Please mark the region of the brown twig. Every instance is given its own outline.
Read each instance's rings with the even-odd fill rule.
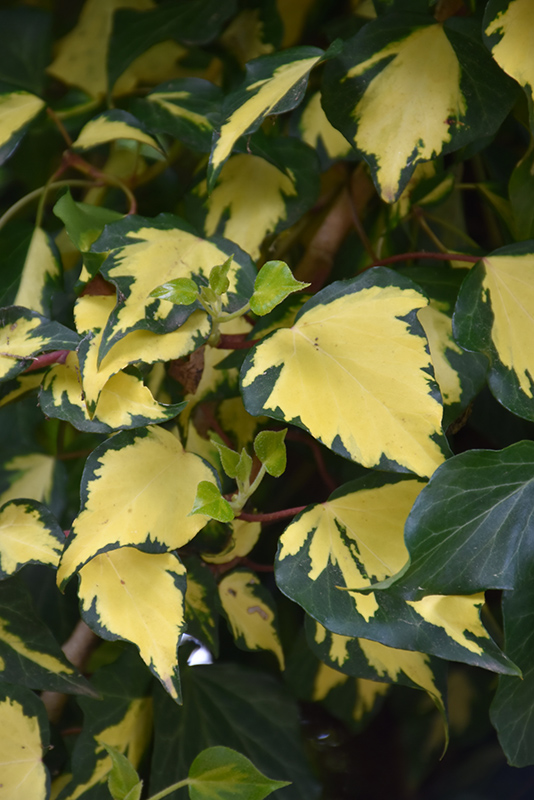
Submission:
[[[237,518],[245,521],[265,523],[265,524],[293,517],[302,512],[308,506],[300,506],[298,507],[290,508],[268,513],[255,513],[241,512]]]

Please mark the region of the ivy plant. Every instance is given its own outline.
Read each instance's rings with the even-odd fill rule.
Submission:
[[[119,0],[4,2],[0,18],[0,797],[65,800],[192,798],[353,798],[355,784],[369,797],[451,797],[474,786],[454,766],[474,768],[473,750],[500,745],[493,770],[534,765],[534,588],[534,96],[534,4],[527,0]],[[393,766],[378,782],[371,765],[386,757]],[[475,770],[472,781],[492,782]]]

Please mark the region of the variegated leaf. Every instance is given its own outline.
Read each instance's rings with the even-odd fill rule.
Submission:
[[[187,588],[185,596],[185,616],[188,634],[198,641],[207,646],[214,656],[218,656],[219,639],[218,635],[219,603],[217,588],[214,578],[210,570],[195,557],[190,557],[183,560],[187,571]]]
[[[4,381],[0,383],[0,407],[7,405],[38,389],[46,371],[46,367],[42,369],[33,371],[26,374],[22,373],[10,380]]]
[[[241,382],[245,406],[252,415],[263,414],[299,425],[336,452],[370,467],[414,472],[428,477],[443,460],[448,448],[441,431],[442,408],[424,335],[416,319],[416,311],[427,304],[426,298],[415,285],[387,269],[376,268],[352,280],[334,283],[318,293],[302,307],[292,327],[276,331],[253,348],[243,364]]]
[[[235,144],[242,135],[254,133],[268,114],[278,114],[291,110],[299,103],[306,88],[309,72],[323,58],[324,52],[314,47],[298,47],[256,59],[246,65],[247,74],[244,83],[226,97],[222,110],[222,124],[219,132],[215,132],[213,142],[208,173],[208,187],[210,191],[224,163],[230,155]]]
[[[120,139],[127,139],[135,141],[142,145],[148,145],[162,154],[162,150],[157,140],[146,130],[144,125],[132,115],[127,112],[117,109],[113,109],[103,113],[89,121],[82,129],[78,137],[72,146],[76,149],[85,150]]]
[[[343,54],[326,65],[322,98],[323,106],[331,123],[338,128],[369,165],[381,196],[387,203],[396,200],[406,185],[417,163],[457,149],[497,130],[515,99],[513,86],[488,56],[480,42],[474,37],[468,21],[453,16],[444,23],[428,24],[429,18],[422,15],[393,13],[366,24],[358,34],[344,43]]]
[[[33,356],[48,350],[67,349],[75,349],[79,342],[79,337],[73,332],[56,322],[51,322],[36,312],[17,306],[0,309],[0,380],[4,381],[13,378],[28,367],[31,362]]]
[[[38,226],[32,236],[22,272],[20,282],[14,302],[15,305],[22,306],[44,315],[50,315],[52,295],[58,287],[58,280],[61,274],[61,265],[58,251],[51,236]]]
[[[259,580],[252,572],[244,570],[235,570],[223,577],[219,585],[219,594],[223,610],[229,622],[236,644],[244,650],[268,650],[274,653],[282,670],[284,669],[284,656],[278,633],[273,600],[267,590],[263,588]]]
[[[488,382],[491,390],[498,400],[515,414],[534,421],[534,354],[530,343],[534,335],[534,242],[530,240],[502,248],[486,256],[470,271],[463,284],[459,294],[453,321],[455,338],[464,349],[486,354],[490,363]]]
[[[77,355],[70,352],[64,364],[57,364],[50,368],[43,382],[39,395],[39,403],[43,412],[47,417],[65,420],[81,431],[105,433],[163,422],[173,418],[185,407],[186,403],[167,405],[157,402],[140,377],[120,371],[112,376],[104,385],[99,395],[93,417],[88,414]]]
[[[222,552],[214,554],[202,553],[203,560],[209,563],[220,564],[227,563],[237,557],[242,557],[247,555],[255,546],[259,538],[261,531],[261,523],[247,522],[243,520],[235,519],[230,523],[231,535],[229,542]]]
[[[532,3],[527,0],[490,0],[486,5],[483,26],[484,40],[496,61],[505,72],[513,77],[522,86],[526,93],[530,112],[531,127],[534,127],[534,60],[532,56],[531,32],[534,25],[534,9]]]
[[[160,361],[167,361],[185,356],[201,345],[209,335],[211,328],[210,321],[204,311],[194,311],[177,330],[164,334],[159,334],[148,330],[138,329],[121,337],[99,362],[98,358],[102,340],[102,334],[116,306],[115,298],[111,296],[96,296],[86,295],[79,298],[75,308],[75,318],[78,331],[82,334],[86,334],[78,349],[78,356],[85,404],[90,417],[96,412],[100,395],[111,378],[126,366],[140,361],[148,364]]]
[[[177,556],[171,553],[144,553],[132,547],[121,547],[101,554],[91,559],[80,571],[79,594],[82,616],[87,624],[102,638],[111,640],[122,639],[132,642],[138,646],[141,657],[166,690],[178,702],[182,702],[178,664],[178,648],[181,636],[185,631],[185,618],[184,601],[186,589],[186,570]]]
[[[281,590],[330,631],[346,636],[372,639],[390,647],[417,651],[481,666],[499,672],[517,674],[517,669],[495,645],[480,621],[479,610],[484,601],[483,594],[466,597],[433,595],[417,600],[406,600],[402,594],[392,591],[364,591],[368,587],[401,570],[408,556],[403,536],[403,527],[411,507],[423,484],[412,478],[375,475],[347,484],[335,492],[326,503],[308,507],[286,529],[280,539],[275,565],[276,582]]]
[[[110,252],[101,269],[103,276],[117,287],[120,301],[110,315],[103,332],[99,355],[100,362],[113,346],[126,334],[136,330],[147,330],[157,333],[166,333],[178,329],[199,305],[177,306],[167,300],[150,297],[150,291],[175,278],[196,278],[200,283],[206,282],[212,268],[225,262],[230,254],[234,256],[228,275],[230,284],[224,310],[231,311],[243,306],[252,294],[256,271],[249,257],[231,242],[216,238],[212,241],[200,238],[189,224],[170,214],[162,214],[152,220],[132,216],[106,227],[105,232],[92,247],[93,252]]]
[[[352,151],[351,146],[347,140],[329,121],[321,105],[321,94],[319,90],[311,94],[308,101],[299,115],[296,127],[298,134],[302,140],[316,150],[324,166],[341,159],[346,159]]]
[[[311,149],[291,138],[281,138],[262,148],[261,155],[252,147],[251,152],[233,155],[224,165],[209,195],[206,181],[202,181],[195,189],[194,194],[200,205],[200,214],[205,234],[211,236],[217,233],[235,242],[255,260],[259,258],[262,244],[267,236],[280,232],[291,225],[313,206],[319,191],[317,160]]]
[[[54,636],[35,612],[32,598],[26,584],[16,576],[0,582],[0,676],[4,680],[35,689],[77,694],[94,695],[93,691],[85,679],[80,676],[78,672],[67,659]]]
[[[22,498],[5,503],[0,510],[0,580],[16,572],[27,563],[39,563],[56,567],[62,554],[65,538],[62,530],[49,510],[40,503]]]
[[[0,505],[19,498],[29,499],[50,504],[54,479],[54,473],[57,462],[54,457],[42,453],[34,452],[9,457],[0,466]]]
[[[15,91],[7,93],[0,94],[0,164],[7,160],[17,146],[24,134],[29,124],[45,106],[44,101],[35,95],[25,91]]]
[[[153,427],[120,432],[95,449],[87,460],[82,480],[82,508],[75,520],[58,571],[58,583],[61,587],[88,561],[97,555],[125,545],[139,545],[149,552],[160,552],[178,548],[190,541],[208,520],[202,515],[189,516],[200,480],[214,480],[213,470],[196,455],[184,451],[180,442],[173,434],[161,428]]]
[[[154,131],[164,133],[176,138],[197,151],[210,152],[213,129],[218,123],[223,95],[219,87],[208,81],[197,78],[185,78],[167,82],[157,86],[142,99],[133,102],[132,111]]]
[[[49,773],[42,760],[43,750],[48,746],[49,732],[45,709],[38,697],[27,689],[8,684],[0,684],[0,769],[1,779],[0,792],[5,800],[18,800],[24,798],[35,800],[48,800],[50,788],[50,778]]]

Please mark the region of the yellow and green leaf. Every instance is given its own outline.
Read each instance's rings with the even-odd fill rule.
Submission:
[[[184,451],[180,442],[173,434],[159,427],[152,427],[120,432],[95,449],[86,462],[81,488],[82,509],[74,521],[58,571],[58,583],[61,587],[88,561],[97,555],[125,545],[138,545],[147,551],[156,553],[181,547],[191,540],[208,520],[202,515],[189,516],[199,481],[215,479],[212,469],[196,455]]]
[[[190,147],[201,152],[210,152],[214,127],[218,122],[223,95],[219,87],[208,81],[197,78],[184,78],[166,82],[158,86],[141,100],[136,100],[132,105],[132,111],[153,131],[170,135],[183,142]]]
[[[0,505],[19,498],[29,499],[50,504],[54,479],[54,472],[56,465],[56,459],[52,456],[36,452],[10,457],[0,465]]]
[[[131,114],[121,110],[113,109],[103,113],[89,121],[82,129],[78,137],[71,147],[82,150],[89,149],[121,139],[133,140],[141,145],[147,145],[162,153],[162,149],[157,140],[145,129],[144,125]]]
[[[246,77],[244,83],[228,95],[223,105],[222,114],[223,121],[219,132],[215,132],[208,173],[208,189],[211,190],[224,163],[230,155],[238,139],[245,134],[251,134],[257,130],[267,115],[278,114],[291,110],[299,103],[306,88],[309,72],[323,58],[324,52],[314,47],[298,47],[276,54],[264,56],[248,63],[246,67]]]
[[[1,309],[0,318],[0,382],[13,378],[23,371],[30,365],[33,356],[48,350],[67,349],[75,349],[79,342],[79,337],[73,332],[56,322],[51,322],[36,312],[17,306]]]
[[[256,575],[250,571],[242,570],[236,570],[223,577],[219,584],[219,595],[223,610],[227,618],[236,643],[241,648],[247,650],[268,650],[274,653],[282,670],[284,669],[284,656],[279,637],[273,600],[268,591],[264,589]]]
[[[0,164],[7,160],[13,152],[22,138],[30,122],[37,116],[44,106],[44,101],[35,95],[25,91],[15,91],[0,94]]]
[[[38,563],[56,567],[62,554],[65,538],[62,530],[49,510],[40,503],[31,500],[17,499],[5,503],[0,509],[0,580],[15,573],[27,563]]]
[[[344,43],[342,54],[326,65],[322,103],[330,122],[340,131],[369,164],[377,187],[383,199],[391,203],[399,197],[418,163],[457,149],[480,137],[497,130],[515,99],[513,87],[472,34],[468,21],[452,17],[445,22],[428,24],[428,16],[405,13],[389,14],[366,25],[353,37]]]
[[[319,190],[317,161],[311,150],[292,138],[282,138],[256,149],[252,144],[249,153],[236,154],[225,163],[209,196],[206,181],[202,181],[195,189],[194,196],[198,198],[200,207],[198,211],[206,235],[219,234],[235,242],[255,260],[259,258],[262,244],[267,236],[278,233],[291,225],[313,206]]]
[[[7,800],[27,797],[37,800],[47,800],[50,788],[50,777],[42,759],[43,751],[48,745],[48,723],[44,707],[38,697],[26,689],[12,685],[0,686],[0,753],[1,795]]]
[[[26,374],[20,374],[14,378],[0,383],[0,407],[7,405],[34,391],[39,387],[46,372],[46,366],[45,368],[33,371]]]
[[[298,119],[297,130],[300,137],[304,142],[316,150],[324,165],[327,165],[334,161],[347,158],[353,149],[347,140],[329,121],[321,105],[321,93],[317,90],[310,97]]]
[[[252,415],[263,414],[299,425],[336,452],[365,466],[414,472],[428,477],[444,459],[448,448],[441,432],[442,407],[423,331],[416,319],[416,312],[427,304],[426,298],[415,285],[387,269],[376,268],[353,280],[335,283],[318,293],[302,307],[292,327],[276,331],[254,347],[243,364],[241,382],[245,406]]]
[[[276,582],[281,591],[304,608],[308,614],[330,631],[345,636],[370,639],[391,647],[421,652],[478,665],[499,672],[517,674],[517,669],[499,650],[480,623],[480,597],[465,598],[447,597],[418,601],[407,600],[394,590],[370,591],[373,585],[398,572],[409,559],[403,535],[404,525],[413,504],[423,486],[419,480],[397,476],[373,475],[345,485],[336,491],[327,502],[308,507],[292,522],[281,536],[275,564]]]
[[[194,557],[184,558],[184,564],[187,570],[187,587],[185,597],[185,616],[188,634],[209,648],[213,655],[217,657],[219,644],[218,633],[219,605],[217,586],[211,570]]]
[[[58,280],[61,273],[59,254],[51,236],[40,227],[36,227],[32,236],[22,272],[20,282],[14,302],[15,305],[22,306],[44,315],[50,314],[52,294],[54,290],[58,288]]]
[[[202,553],[202,559],[208,563],[219,564],[227,563],[238,557],[242,557],[248,555],[255,546],[259,538],[261,531],[261,524],[238,519],[234,519],[230,524],[231,532],[231,536],[227,545],[222,552],[214,554]]]
[[[234,256],[228,275],[230,285],[223,311],[233,311],[243,306],[251,295],[256,271],[249,257],[231,243],[222,239],[211,241],[201,238],[189,224],[170,214],[162,214],[152,220],[132,216],[106,227],[105,231],[91,249],[95,252],[110,252],[101,269],[103,276],[116,286],[120,300],[110,315],[103,332],[99,355],[100,363],[112,347],[126,334],[136,330],[147,330],[157,333],[168,333],[179,328],[200,305],[178,306],[167,300],[150,297],[152,290],[176,278],[196,278],[200,282],[206,283],[212,268],[225,262],[230,254]]]
[[[530,0],[490,0],[486,6],[483,25],[484,39],[494,58],[501,68],[518,82],[526,92],[530,113],[532,127],[534,123],[534,61],[532,57],[532,43],[531,34],[534,24],[534,8]]]
[[[527,419],[534,420],[534,354],[530,343],[534,334],[534,254],[531,241],[504,247],[486,256],[470,271],[461,288],[454,316],[454,331],[456,340],[463,348],[485,354],[490,362],[488,382],[491,390],[497,399],[514,413]]]
[[[88,413],[78,360],[76,353],[69,353],[65,363],[52,366],[45,376],[39,395],[39,403],[43,412],[47,417],[65,420],[81,431],[105,433],[163,422],[173,418],[184,408],[185,404],[165,405],[156,401],[139,376],[121,371],[113,375],[104,385],[100,393],[92,418]]]
[[[132,547],[120,547],[111,551],[102,553],[90,560],[80,571],[79,594],[82,616],[87,624],[101,637],[109,640],[122,639],[132,642],[138,647],[140,656],[175,701],[181,702],[181,694],[177,652],[181,636],[185,629],[184,601],[186,589],[186,570],[177,556],[171,553],[144,553]]]

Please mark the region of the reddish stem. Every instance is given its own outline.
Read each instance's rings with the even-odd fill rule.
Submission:
[[[68,350],[59,350],[41,355],[33,359],[33,363],[25,370],[25,373],[38,370],[56,363],[64,364],[70,351]]]
[[[378,261],[363,268],[360,273],[374,267],[396,262],[426,258],[435,260],[454,261],[462,261],[472,263],[476,263],[481,260],[482,256],[477,256],[458,253],[439,253],[420,251],[416,251],[385,257]]]
[[[295,516],[303,511],[308,506],[301,506],[268,513],[252,513],[242,512],[238,515],[238,519],[241,519],[245,521],[267,523],[274,522]]]
[[[246,340],[244,334],[221,334],[217,347],[220,349],[246,349],[250,348],[262,340]]]

